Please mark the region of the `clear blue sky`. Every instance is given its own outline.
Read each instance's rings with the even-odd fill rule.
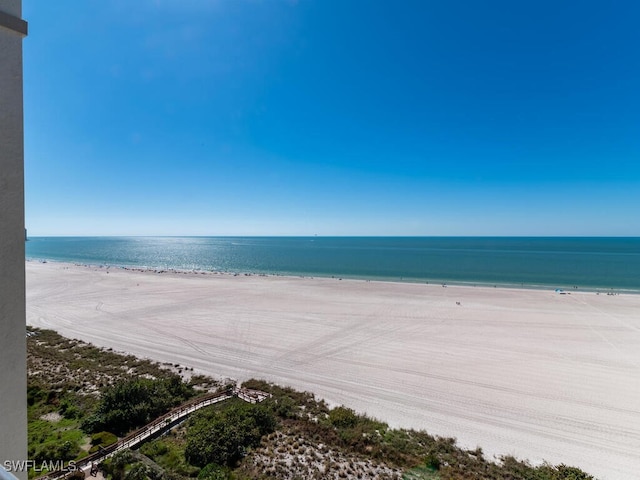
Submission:
[[[34,235],[640,235],[640,1],[538,1],[212,0],[24,0],[22,8],[31,30],[24,42],[26,205],[27,228]]]

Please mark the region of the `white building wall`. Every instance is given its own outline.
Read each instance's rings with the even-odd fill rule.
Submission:
[[[25,295],[24,258],[24,181],[22,44],[26,26],[21,20],[21,0],[0,0],[0,461],[4,467],[6,461],[27,459],[26,380]],[[27,478],[26,472],[13,472],[20,478]]]

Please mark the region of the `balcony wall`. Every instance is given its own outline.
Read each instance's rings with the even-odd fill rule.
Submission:
[[[21,0],[0,0],[0,462],[27,460],[25,305],[24,250],[24,175],[22,46],[26,25],[21,20]],[[16,476],[26,479],[26,472],[15,472]]]

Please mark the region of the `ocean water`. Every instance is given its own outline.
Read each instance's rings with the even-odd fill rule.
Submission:
[[[102,265],[191,270],[375,279],[398,281],[535,287],[630,290],[640,292],[640,238],[484,237],[33,237],[26,244],[26,259],[48,260]]]

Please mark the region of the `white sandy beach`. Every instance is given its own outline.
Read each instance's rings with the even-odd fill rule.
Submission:
[[[333,404],[341,403],[397,426],[425,429],[433,434],[456,437],[461,445],[473,448],[480,445],[487,456],[511,454],[529,461],[574,464],[604,480],[640,479],[640,295],[615,295],[573,292],[567,296],[548,291],[426,285],[331,279],[140,272],[52,263],[27,262],[27,323],[132,354],[193,367],[201,372],[244,380],[253,376],[311,391]]]

